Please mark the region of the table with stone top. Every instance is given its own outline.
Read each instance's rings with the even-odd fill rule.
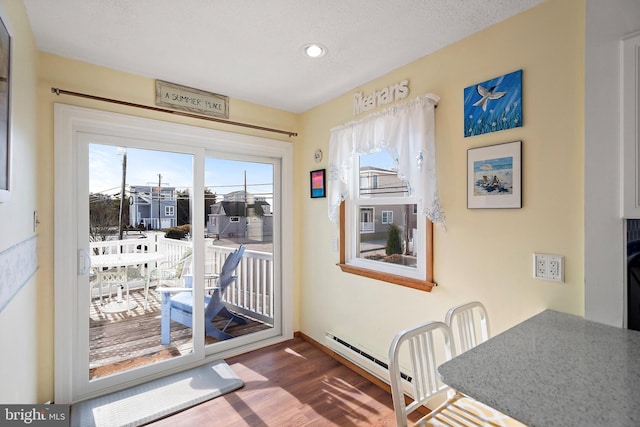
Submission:
[[[484,403],[532,427],[640,426],[640,332],[601,324],[580,317],[551,310],[546,310],[441,365],[438,370],[443,382],[466,395]]]

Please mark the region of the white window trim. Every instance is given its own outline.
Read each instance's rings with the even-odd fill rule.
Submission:
[[[393,211],[391,210],[382,210],[381,213],[381,223],[384,224],[389,224],[393,223]],[[391,218],[391,220],[389,220],[389,215]]]

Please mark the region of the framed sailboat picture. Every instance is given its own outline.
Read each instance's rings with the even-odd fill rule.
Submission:
[[[468,160],[467,179],[467,205],[468,209],[479,208],[522,208],[522,171],[521,162],[522,140],[508,143],[469,149],[467,153]]]

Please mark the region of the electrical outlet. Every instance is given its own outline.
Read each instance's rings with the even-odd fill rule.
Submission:
[[[534,273],[534,277],[542,278],[546,276],[546,262],[543,256],[539,255],[541,256],[535,257],[534,256],[535,268]]]
[[[560,282],[564,282],[564,256],[558,255],[534,253],[533,258],[533,274],[534,278]]]

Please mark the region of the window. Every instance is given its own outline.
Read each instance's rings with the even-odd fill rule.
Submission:
[[[374,209],[370,207],[364,207],[360,209],[360,233],[372,233],[375,231],[374,216]]]
[[[435,150],[435,108],[440,98],[433,94],[424,94],[331,129],[327,188],[329,221],[340,223],[340,267],[344,271],[428,291],[434,286],[432,267],[432,221],[444,227],[444,216],[438,196]],[[375,219],[373,232],[362,233],[362,208],[373,208],[374,212],[392,211],[393,222],[382,225],[382,218]],[[386,163],[378,156],[387,157]]]
[[[424,216],[416,215],[417,209],[416,199],[409,195],[408,183],[399,178],[392,158],[386,150],[380,152],[355,156],[352,168],[359,176],[352,181],[360,183],[353,192],[353,197],[345,201],[341,224],[344,259],[341,259],[341,266],[344,271],[429,291],[432,286],[431,223]]]
[[[383,211],[381,212],[382,218],[382,224],[389,224],[393,223],[393,211]],[[414,211],[416,205],[414,203]]]
[[[174,206],[165,206],[165,217],[173,217],[175,213]]]

